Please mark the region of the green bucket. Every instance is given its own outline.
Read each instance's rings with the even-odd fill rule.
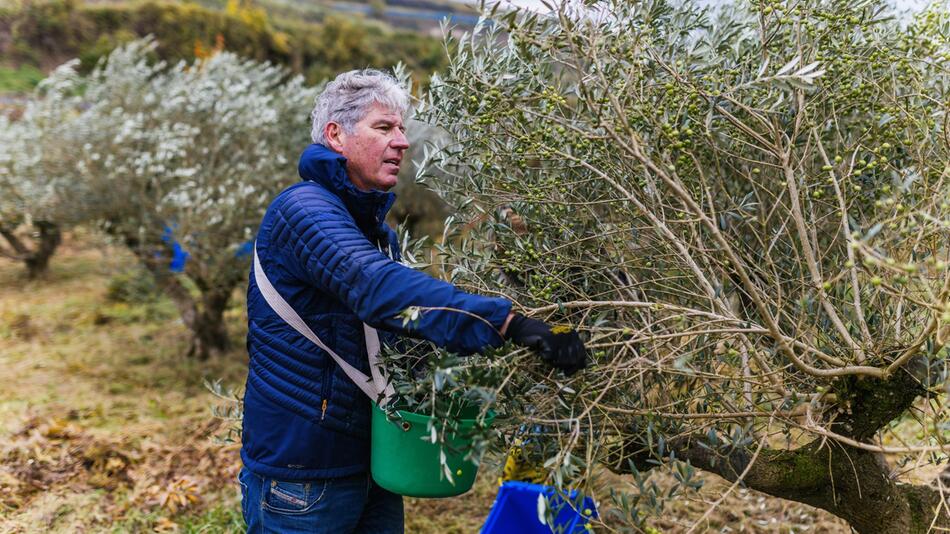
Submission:
[[[447,437],[446,464],[451,470],[453,481],[445,477],[440,462],[440,446],[430,442],[428,426],[431,416],[398,410],[399,418],[391,421],[383,410],[374,404],[371,431],[371,473],[376,483],[383,488],[397,494],[413,497],[447,497],[459,495],[467,491],[473,486],[477,472],[477,464],[464,458],[471,448],[471,434],[477,423],[478,407],[473,405],[462,409],[458,430]],[[485,420],[486,425],[491,423],[493,415],[490,411]]]

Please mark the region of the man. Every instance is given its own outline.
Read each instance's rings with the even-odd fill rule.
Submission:
[[[255,248],[268,281],[325,344],[353,367],[368,372],[363,322],[378,329],[383,343],[399,334],[428,339],[455,352],[470,353],[501,344],[507,339],[535,349],[547,361],[568,373],[584,368],[587,354],[576,332],[554,334],[546,324],[511,312],[511,301],[465,293],[446,283],[397,263],[399,251],[396,235],[383,221],[394,200],[393,189],[408,144],[403,123],[410,97],[392,76],[371,69],[344,73],[328,84],[313,110],[312,144],[303,152],[299,164],[300,182],[279,194],[263,217]],[[249,532],[403,533],[403,499],[375,485],[369,474],[370,400],[327,354],[282,320],[266,302],[251,272],[247,301],[249,328],[247,343],[250,358],[244,408],[241,484],[242,510]],[[459,310],[422,312],[417,321],[404,325],[399,313],[412,306]]]

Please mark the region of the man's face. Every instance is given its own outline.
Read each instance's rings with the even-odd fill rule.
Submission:
[[[356,123],[352,132],[348,133],[335,123],[328,123],[324,134],[331,148],[347,158],[347,171],[350,179],[358,189],[365,191],[373,189],[387,191],[396,185],[401,162],[405,151],[409,147],[401,115],[395,111],[374,103],[362,120]]]

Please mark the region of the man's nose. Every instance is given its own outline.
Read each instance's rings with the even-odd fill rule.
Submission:
[[[395,129],[396,134],[390,144],[391,148],[396,149],[404,150],[409,148],[409,143],[408,139],[404,133],[399,129]]]

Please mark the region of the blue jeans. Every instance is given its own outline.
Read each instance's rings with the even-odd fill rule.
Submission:
[[[242,494],[242,512],[249,534],[269,533],[400,534],[404,533],[404,517],[402,497],[383,489],[376,484],[368,473],[348,477],[288,482],[260,476],[242,468],[238,477]]]

